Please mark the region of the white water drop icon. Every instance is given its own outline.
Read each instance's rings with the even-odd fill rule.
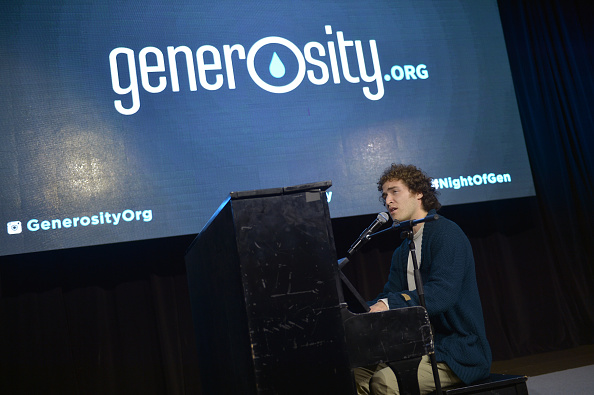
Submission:
[[[269,66],[269,70],[271,75],[276,78],[282,78],[285,74],[285,67],[284,65],[278,56],[276,52],[274,52],[274,53]]]

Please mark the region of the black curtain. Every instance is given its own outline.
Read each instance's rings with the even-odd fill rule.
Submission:
[[[548,0],[532,1],[498,0],[537,195],[532,197],[445,207],[439,213],[456,221],[469,235],[475,254],[478,278],[488,335],[496,360],[593,343],[594,329],[593,232],[590,222],[594,217],[593,203],[593,89],[594,23],[588,1]],[[183,255],[193,235],[161,239],[6,257],[0,258],[0,393],[23,394],[200,394],[200,382]],[[367,299],[376,296],[386,280],[390,256],[399,240],[395,234],[386,234],[367,244],[344,271]],[[362,216],[332,220],[339,257],[375,216]]]
[[[550,261],[543,265],[534,264],[533,275],[544,275],[543,270],[554,279],[551,283],[554,300],[560,307],[560,322],[554,336],[565,345],[592,339],[594,316],[593,276],[594,256],[593,206],[594,190],[594,116],[592,109],[594,98],[593,62],[594,58],[594,15],[591,2],[571,0],[521,1],[501,0],[499,5],[525,136],[537,194],[538,213],[542,220],[544,237],[541,245],[535,245],[533,249],[546,248],[550,250]],[[541,331],[550,325],[544,322]],[[550,310],[544,304],[543,309]]]
[[[200,394],[200,384],[196,348],[183,255],[194,236],[177,237],[5,257],[1,259],[0,272],[2,298],[0,302],[0,394]]]

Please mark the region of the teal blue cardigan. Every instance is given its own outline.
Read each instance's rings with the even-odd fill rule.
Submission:
[[[462,381],[467,384],[488,376],[492,360],[491,351],[486,337],[482,309],[476,280],[474,260],[470,242],[459,226],[453,222],[441,216],[437,221],[425,223],[422,238],[420,269],[428,314],[432,325],[435,343],[435,354],[438,362],[445,362]],[[407,239],[394,251],[388,281],[380,295],[370,305],[383,298],[388,299],[390,309],[420,305],[417,291],[408,291],[407,275],[408,249]],[[435,210],[431,210],[428,215],[435,214]]]

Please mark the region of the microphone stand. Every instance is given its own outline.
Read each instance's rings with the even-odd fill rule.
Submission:
[[[418,296],[419,296],[419,301],[421,306],[426,309],[425,297],[421,275],[418,267],[415,243],[413,239],[414,235],[413,230],[404,230],[401,234],[401,238],[408,239],[409,250],[412,258],[414,278]],[[438,395],[442,394],[440,379],[434,350],[428,353],[430,360],[436,389],[435,393]],[[431,335],[433,336],[432,330]]]
[[[392,227],[376,233],[369,235],[369,238],[389,230],[396,229],[402,229],[401,234],[401,239],[407,239],[410,253],[412,258],[415,284],[420,304],[426,310],[425,298],[422,280],[417,260],[415,243],[414,242],[414,233],[412,230],[414,226],[421,223],[433,221],[439,219],[439,215],[435,214],[424,218],[396,223]],[[442,395],[442,391],[435,354],[436,352],[432,351],[428,354],[430,359],[436,389],[435,393],[438,395]],[[431,336],[433,337],[433,331],[431,331]]]
[[[355,299],[357,305],[350,305],[359,311],[366,312],[370,310],[369,306],[359,293],[344,274],[341,269],[349,262],[349,257],[352,257],[354,253],[370,240],[370,234],[376,229],[388,221],[389,217],[388,213],[384,212],[381,212],[370,226],[364,230],[354,243],[352,244],[347,253],[348,256],[338,260],[338,275],[343,285],[350,291],[350,295]],[[339,283],[339,298],[341,302],[346,307],[348,305],[342,288]]]

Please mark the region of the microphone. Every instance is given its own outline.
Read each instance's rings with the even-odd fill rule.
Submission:
[[[385,232],[390,231],[397,229],[404,231],[406,231],[412,228],[416,225],[421,223],[434,221],[440,218],[438,214],[432,214],[434,215],[429,215],[423,218],[412,220],[400,221],[394,220],[392,226],[386,229],[373,233],[368,234],[364,237],[368,240],[375,236]]]
[[[352,244],[347,253],[350,256],[365,243],[371,238],[369,236],[385,223],[387,222],[389,218],[388,213],[384,212],[380,212],[370,226],[361,233],[356,241]]]

